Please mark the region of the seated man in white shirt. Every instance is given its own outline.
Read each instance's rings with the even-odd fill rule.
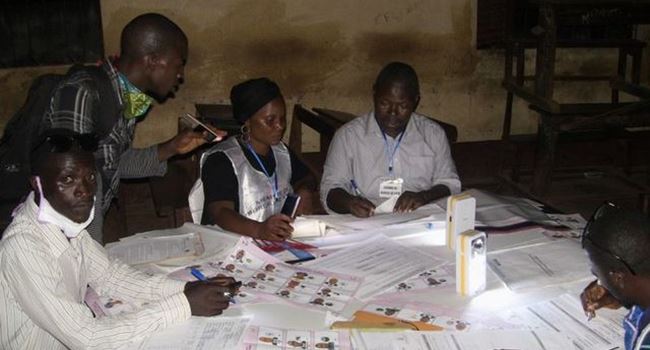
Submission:
[[[148,276],[116,260],[109,259],[104,248],[91,238],[86,229],[93,218],[97,175],[93,153],[97,146],[97,139],[91,134],[79,135],[69,130],[51,129],[42,139],[32,153],[32,176],[30,180],[33,190],[15,211],[13,221],[5,231],[0,247],[0,349],[80,349],[84,348],[111,349],[120,347],[137,338],[186,320],[192,315],[207,316],[218,315],[228,307],[229,296],[235,294],[238,284],[231,278],[217,278],[202,282],[184,282],[172,280],[163,275]],[[140,305],[147,302],[147,307],[114,316],[95,317],[91,309],[84,304],[84,297],[89,286],[100,294]]]
[[[329,148],[321,184],[321,199],[326,209],[338,213],[350,213],[358,217],[367,217],[372,215],[376,206],[392,196],[399,196],[393,210],[403,212],[414,210],[437,199],[460,191],[460,182],[451,156],[448,142],[442,127],[432,120],[414,112],[418,105],[420,98],[418,77],[412,67],[402,62],[393,62],[384,67],[379,74],[373,87],[374,111],[351,121],[337,130]]]

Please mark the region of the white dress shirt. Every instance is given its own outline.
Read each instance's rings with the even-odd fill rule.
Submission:
[[[354,195],[350,180],[354,179],[362,195],[377,205],[386,199],[379,196],[380,183],[390,177],[389,170],[389,156],[399,139],[399,134],[395,139],[387,135],[388,150],[381,130],[374,116],[374,111],[344,124],[335,134],[328,152],[320,187],[321,199],[325,208],[331,212],[326,200],[329,191],[335,188],[341,188]],[[446,185],[452,194],[459,193],[461,185],[451,156],[449,145],[443,129],[435,121],[413,112],[405,129],[404,134],[393,158],[393,178],[400,178],[404,180],[402,192],[409,191],[418,192],[431,189],[435,185]]]
[[[84,230],[78,237],[68,240],[57,226],[50,224],[42,224],[37,221],[38,209],[32,192],[19,209],[0,243],[0,349],[113,349],[124,345],[133,339],[188,319],[191,315],[190,306],[183,292],[185,282],[171,280],[164,275],[148,276],[116,260],[109,260],[105,250]],[[95,318],[90,310],[84,303],[84,296],[88,284],[98,293],[138,304],[148,302],[147,306],[131,313]]]

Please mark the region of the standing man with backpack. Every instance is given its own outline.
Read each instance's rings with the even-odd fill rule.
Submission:
[[[50,106],[45,115],[44,126],[48,128],[65,128],[81,134],[96,133],[100,135],[99,149],[94,153],[100,177],[95,205],[98,215],[88,228],[93,238],[102,243],[103,217],[117,193],[120,178],[138,178],[164,175],[167,169],[167,160],[172,156],[189,152],[207,142],[202,132],[184,131],[167,141],[147,148],[136,149],[132,146],[137,118],[146,114],[154,99],[161,102],[171,95],[182,82],[188,54],[188,40],[183,31],[171,20],[159,14],[149,13],[138,16],[128,23],[122,31],[120,44],[121,48],[120,57],[113,61],[105,60],[100,69],[111,83],[110,88],[102,88],[102,84],[85,69],[72,72],[54,89]],[[216,131],[224,137],[225,132]]]

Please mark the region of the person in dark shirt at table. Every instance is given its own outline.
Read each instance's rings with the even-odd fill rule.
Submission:
[[[231,137],[204,153],[201,158],[201,176],[190,192],[189,201],[194,221],[206,225],[215,224],[226,230],[255,238],[271,240],[283,240],[289,238],[293,230],[291,217],[280,213],[283,204],[288,195],[295,191],[301,198],[298,214],[307,214],[311,212],[311,193],[315,187],[315,181],[304,164],[281,141],[286,129],[286,109],[284,99],[277,84],[267,78],[258,78],[243,82],[233,87],[230,95],[234,118],[242,124],[240,136]]]
[[[589,318],[595,317],[595,311],[603,307],[614,309],[624,306],[630,310],[623,323],[625,331],[625,349],[650,349],[650,282],[650,220],[641,213],[621,209],[607,202],[597,210],[589,221],[583,233],[582,243],[590,258],[593,274],[598,278],[587,286],[581,295],[582,305]]]

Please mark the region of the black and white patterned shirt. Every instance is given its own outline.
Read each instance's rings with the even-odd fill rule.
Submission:
[[[115,96],[101,96],[92,82],[92,77],[87,71],[80,70],[70,75],[58,86],[53,94],[50,107],[45,117],[45,128],[61,128],[70,129],[78,133],[88,133],[97,132],[99,123],[96,119],[101,115],[98,111],[101,105],[100,100],[107,98],[118,101],[119,105],[116,109],[120,114],[112,130],[100,140],[98,149],[95,155],[98,168],[101,174],[103,193],[99,201],[103,213],[107,211],[111,201],[117,194],[120,178],[138,178],[164,175],[167,168],[167,163],[158,161],[157,145],[141,149],[132,149],[132,142],[134,137],[136,122],[136,118],[128,120],[121,115],[124,108],[117,70],[107,59],[101,67],[107,72],[114,89]]]

